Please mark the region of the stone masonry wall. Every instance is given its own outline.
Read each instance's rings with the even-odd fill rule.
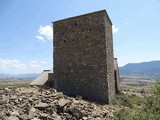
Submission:
[[[105,19],[105,27],[106,43],[106,47],[107,59],[106,63],[107,61],[107,73],[108,89],[108,93],[109,101],[114,97],[115,93],[115,86],[114,71],[114,57],[113,52],[114,54],[113,49],[113,43],[112,28],[111,21],[107,18],[109,18],[108,15],[106,15],[104,21]]]
[[[54,83],[55,87],[58,91],[62,91],[68,95],[79,95],[87,99],[105,103],[108,103],[112,97],[115,93],[114,77],[113,54],[112,31],[112,24],[110,20],[107,15],[106,11],[102,10],[104,11],[100,11],[84,15],[57,21],[53,23],[54,35],[54,69],[55,79],[56,79]]]
[[[114,72],[115,86],[115,93],[118,94],[119,94],[120,88],[120,78],[118,65],[117,58],[114,58]]]

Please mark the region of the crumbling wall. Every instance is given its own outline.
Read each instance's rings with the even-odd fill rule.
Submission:
[[[119,94],[120,88],[120,80],[119,69],[118,65],[117,58],[114,58],[114,72],[115,86],[115,93],[118,94]]]
[[[54,73],[48,73],[48,79],[46,83],[45,84],[46,86],[54,88],[52,87],[54,87],[54,83],[55,79]]]

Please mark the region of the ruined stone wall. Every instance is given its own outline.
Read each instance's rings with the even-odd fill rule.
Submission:
[[[55,88],[60,91],[62,91],[66,94],[71,95],[79,95],[90,100],[96,100],[96,101],[108,103],[111,97],[114,93],[114,77],[113,54],[112,31],[112,25],[105,11],[101,11],[97,12],[84,15],[63,20],[57,21],[53,23],[54,35],[54,62],[55,84]]]
[[[48,79],[46,83],[45,84],[45,85],[53,88],[54,87],[54,83],[55,79],[54,73],[48,73]]]
[[[114,58],[114,75],[115,79],[114,77],[115,81],[115,93],[118,94],[119,94],[120,88],[120,80],[119,69],[118,65],[117,58]]]

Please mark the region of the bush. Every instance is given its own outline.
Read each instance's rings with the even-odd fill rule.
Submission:
[[[131,116],[130,115],[131,110],[130,109],[126,109],[125,108],[121,109],[117,112],[115,113],[114,114],[114,119],[117,120],[132,120]]]
[[[115,105],[127,107],[131,108],[135,107],[133,106],[136,105],[140,106],[143,100],[143,98],[139,97],[138,97],[134,94],[129,95],[125,95],[122,93],[121,93],[115,97],[112,101],[112,104]]]
[[[112,104],[115,105],[123,106],[127,107],[132,108],[133,106],[128,96],[124,95],[118,95],[112,100]]]
[[[114,119],[117,120],[160,120],[160,83],[157,83],[155,86],[155,95],[149,96],[150,97],[145,97],[142,103],[141,102],[141,107],[138,108],[138,107],[132,107],[132,109],[129,107],[130,108],[125,108],[121,109],[117,112],[114,113]],[[134,96],[131,96],[133,97],[126,101],[130,101],[129,103],[131,104],[132,102],[132,106],[134,106],[133,105],[136,100]],[[121,97],[120,101],[126,99],[126,97],[125,95],[123,99]],[[123,101],[121,104],[124,105]]]

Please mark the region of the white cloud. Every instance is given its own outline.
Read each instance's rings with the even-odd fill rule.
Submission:
[[[43,38],[45,37],[39,35],[35,37],[38,39],[38,42],[48,42]]]
[[[52,40],[53,38],[53,28],[51,26],[47,25],[48,26],[40,26],[39,31],[38,29],[39,35],[36,36],[36,38],[40,41],[45,42],[45,39]]]
[[[19,64],[21,63],[18,64],[14,67],[21,69],[27,69],[28,68],[26,64],[21,64],[23,63]]]
[[[12,59],[14,60],[6,59],[0,59],[0,68],[1,66],[6,68],[7,69],[9,67],[13,67],[22,69],[26,69],[27,68],[26,64],[20,63],[20,61],[18,60]]]
[[[37,69],[41,68],[41,66],[39,62],[35,61],[30,61],[30,67],[33,69]]]
[[[26,64],[21,63],[19,60],[13,59],[0,59],[0,72],[6,72],[11,70],[9,69],[27,69],[28,68]]]
[[[18,74],[33,73],[40,73],[42,70],[47,68],[48,67],[47,62],[43,61],[32,60],[27,62],[27,63],[22,62],[16,59],[0,59],[0,73],[14,74]]]
[[[48,63],[44,61],[39,61],[31,60],[29,63],[30,69],[35,70],[42,69],[43,70],[44,69],[44,65],[46,65]]]
[[[41,65],[37,64],[30,64],[31,68],[34,69],[41,68]]]
[[[40,62],[43,64],[47,64],[47,62],[43,61]]]
[[[36,61],[30,61],[31,64],[38,64],[38,62]]]
[[[119,28],[114,25],[112,27],[112,31],[113,33],[117,33],[119,30]]]
[[[35,37],[40,40],[44,40],[45,39],[41,36],[39,35]]]

